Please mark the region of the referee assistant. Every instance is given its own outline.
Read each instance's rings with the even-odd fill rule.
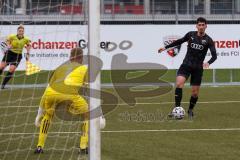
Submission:
[[[1,84],[1,89],[4,89],[7,83],[12,77],[14,73],[22,58],[22,52],[24,47],[25,47],[27,51],[26,58],[28,61],[29,57],[29,52],[31,47],[30,42],[31,42],[29,38],[25,36],[24,35],[24,26],[20,24],[18,28],[17,29],[17,34],[11,34],[7,37],[7,41],[6,42],[9,48],[5,54],[0,64],[0,73],[1,75],[3,71],[7,65],[10,65],[9,71],[7,73]]]

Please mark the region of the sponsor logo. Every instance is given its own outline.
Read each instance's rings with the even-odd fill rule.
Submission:
[[[31,43],[33,49],[70,49],[74,48],[78,46],[78,42],[68,41],[70,42],[58,41],[43,41],[40,39],[38,39],[38,40]]]
[[[215,48],[239,48],[240,44],[240,40],[216,40],[218,41],[214,41],[215,46],[217,47]]]
[[[208,44],[207,43],[207,41],[203,39],[201,43],[204,45]]]
[[[199,50],[203,50],[204,48],[204,46],[199,44],[191,43],[191,48]]]
[[[36,40],[38,41],[33,41],[31,44],[33,49],[70,49],[74,48],[79,47],[83,49],[87,48],[88,46],[88,42],[86,40],[82,39],[81,38],[78,42],[76,41],[43,41],[40,39]],[[108,49],[110,44],[112,44],[117,45],[113,42],[105,42],[101,41],[99,45],[101,49]],[[131,47],[132,45],[133,44],[129,41],[127,41],[129,45],[126,47],[125,48],[123,47],[125,50]],[[113,48],[113,49],[114,50],[116,48]],[[124,42],[123,45],[125,44]],[[115,47],[117,46],[113,46]]]
[[[175,35],[171,35],[163,37],[163,40],[164,46],[168,45],[180,38],[182,37]],[[180,52],[181,46],[180,44],[179,46],[177,46],[167,49],[167,52],[169,56],[174,57]]]

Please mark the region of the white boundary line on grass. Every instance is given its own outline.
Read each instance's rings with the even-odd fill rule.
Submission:
[[[167,129],[151,130],[111,130],[101,131],[101,133],[133,133],[150,132],[188,132],[205,131],[240,131],[240,128],[202,128],[198,129]],[[6,135],[37,135],[40,133],[29,133],[31,132],[22,133],[18,132],[20,133],[0,133],[1,136]],[[80,134],[80,132],[50,132],[47,134]]]
[[[221,104],[226,103],[224,104],[229,103],[240,103],[240,101],[204,101],[202,102],[196,102],[199,104]],[[0,109],[3,108],[34,108],[38,107],[38,105],[32,106],[1,106],[0,104]],[[135,103],[138,105],[143,105],[154,104],[152,105],[160,104],[158,105],[165,104],[172,104],[176,102],[166,102],[150,103],[151,102],[147,103],[143,103],[139,102],[141,103]],[[129,105],[125,103],[124,103],[120,103],[117,105]],[[190,102],[180,102],[184,104],[188,103]],[[107,105],[114,105],[112,104],[104,104]]]

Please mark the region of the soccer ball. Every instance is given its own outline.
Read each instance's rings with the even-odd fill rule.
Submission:
[[[104,129],[106,125],[106,121],[104,117],[102,115],[100,118],[100,129]]]
[[[174,118],[179,120],[184,118],[185,114],[185,111],[183,107],[175,107],[172,112],[172,114]]]

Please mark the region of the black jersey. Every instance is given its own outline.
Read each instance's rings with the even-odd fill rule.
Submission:
[[[183,61],[183,64],[190,66],[194,68],[202,68],[204,59],[205,59],[208,49],[210,49],[212,57],[211,58],[208,62],[210,64],[212,64],[217,58],[217,56],[215,46],[213,41],[210,36],[209,37],[206,33],[205,35],[201,37],[197,35],[197,31],[190,31],[182,38],[177,40],[170,44],[164,47],[167,48],[165,49],[172,47],[180,45],[185,42],[188,42],[187,53]]]

